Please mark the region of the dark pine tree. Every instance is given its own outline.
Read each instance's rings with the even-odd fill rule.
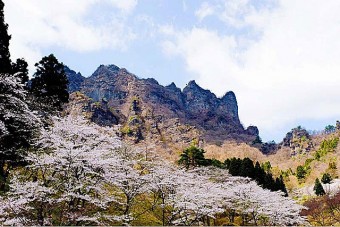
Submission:
[[[276,191],[275,190],[275,180],[273,178],[271,173],[266,173],[264,179],[263,187],[269,189]]]
[[[225,164],[220,161],[216,159],[205,159],[205,166],[212,166],[223,169],[225,168]]]
[[[33,93],[38,99],[44,105],[52,108],[52,110],[61,110],[63,104],[68,102],[69,96],[67,89],[68,81],[66,75],[64,71],[64,65],[58,61],[58,59],[52,54],[42,58],[42,60],[35,64],[37,70],[32,80],[31,89]]]
[[[16,61],[17,62],[12,64],[12,70],[13,74],[14,74],[20,79],[21,83],[25,84],[27,83],[29,79],[28,72],[28,65],[26,61],[22,58],[21,59],[17,59]]]
[[[279,176],[281,177],[276,178],[272,190],[277,191],[281,190],[281,191],[285,193],[285,196],[288,196],[287,190],[284,183],[282,175]]]
[[[265,172],[261,167],[260,163],[258,161],[255,163],[254,172],[254,177],[258,184],[263,185],[265,180],[265,176],[266,174]]]
[[[296,175],[299,180],[303,179],[304,177],[305,179],[306,172],[305,168],[302,166],[301,165],[297,166],[297,168]]]
[[[321,180],[322,183],[327,184],[331,183],[332,179],[331,175],[328,173],[324,173]]]
[[[226,159],[224,162],[224,166],[228,169],[229,169],[231,161],[229,160],[231,159]]]
[[[223,168],[227,168],[232,176],[239,176],[248,177],[255,180],[256,182],[264,188],[270,189],[272,191],[276,191],[281,190],[287,197],[288,195],[282,176],[278,178],[274,179],[271,173],[265,171],[265,165],[261,166],[259,162],[257,161],[254,166],[252,159],[246,158],[242,159],[233,157],[233,158],[224,160]],[[219,167],[218,164],[214,166]]]
[[[233,176],[238,176],[240,175],[240,171],[242,163],[242,160],[239,158],[236,159],[234,156],[230,161],[229,168],[228,167],[229,173]]]
[[[186,169],[188,169],[191,167],[203,166],[207,165],[207,162],[204,156],[205,151],[202,149],[198,148],[194,146],[191,146],[183,151],[183,152],[180,156],[178,163],[185,166]]]
[[[12,71],[10,56],[9,48],[9,44],[11,37],[7,32],[8,28],[8,24],[5,23],[4,14],[4,4],[2,0],[0,0],[0,73],[10,74]]]
[[[242,161],[240,171],[240,176],[249,177],[253,179],[255,175],[254,174],[254,165],[252,160],[248,158],[244,158]]]
[[[324,191],[323,187],[318,178],[316,178],[314,187],[313,189],[316,195],[319,196],[325,195],[325,191]]]
[[[280,190],[285,193],[285,196],[288,196],[288,193],[285,185],[283,179],[282,175],[280,175],[278,182],[279,190]]]

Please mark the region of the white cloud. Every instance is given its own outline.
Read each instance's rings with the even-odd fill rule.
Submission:
[[[281,0],[275,9],[252,9],[245,12],[237,6],[231,7],[229,15],[238,15],[242,18],[241,23],[233,20],[233,16],[225,20],[227,26],[237,27],[241,26],[251,26],[250,31],[259,31],[261,35],[254,40],[251,35],[243,33],[237,36],[226,35],[203,28],[192,28],[191,30],[174,32],[163,45],[165,53],[177,54],[185,59],[187,70],[196,75],[196,79],[201,86],[208,88],[220,95],[224,94],[227,90],[235,90],[238,99],[241,120],[247,125],[252,124],[259,126],[262,132],[272,132],[303,119],[325,119],[340,116],[340,107],[339,103],[340,91],[340,15],[337,11],[340,7],[340,2],[336,0],[319,1],[315,0],[309,2],[292,0]],[[222,14],[216,15],[218,19],[222,19]]]
[[[124,11],[129,12],[133,10],[136,6],[138,2],[137,0],[109,0],[111,4],[112,4],[116,7]]]
[[[273,8],[277,4],[276,0],[261,0],[261,5],[255,6],[256,1],[244,0],[214,0],[207,2],[203,2],[200,7],[195,13],[196,17],[201,21],[210,16],[215,16],[230,26],[241,28],[245,26],[251,25],[255,27],[264,24],[262,20],[269,10]]]
[[[214,14],[215,12],[214,7],[208,2],[204,2],[200,5],[202,6],[195,12],[195,14],[199,19],[201,21],[207,17]]]
[[[124,49],[127,45],[135,36],[128,27],[124,25],[124,20],[137,4],[137,0],[126,0],[122,1],[116,0],[107,0],[103,1],[95,0],[84,0],[78,1],[72,0],[51,0],[47,1],[43,0],[5,0],[5,11],[6,21],[9,25],[9,33],[12,34],[11,47],[12,58],[25,57],[32,69],[34,62],[36,62],[42,57],[40,52],[44,48],[57,47],[79,52],[97,51],[105,48]],[[93,7],[102,5],[109,7],[116,8],[122,14],[118,15],[117,11],[107,12],[105,24],[98,21],[105,15],[94,15],[90,14]]]
[[[250,13],[253,9],[251,4],[249,4],[249,0],[230,0],[224,2],[224,9],[220,16],[221,19],[230,24],[237,27],[241,27],[245,25],[244,19],[243,16]]]

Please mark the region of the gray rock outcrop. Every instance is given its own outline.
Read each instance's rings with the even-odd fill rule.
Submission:
[[[146,134],[154,129],[161,131],[158,127],[161,125],[167,125],[175,119],[182,125],[189,125],[193,126],[199,130],[202,138],[208,142],[228,140],[234,140],[242,142],[252,142],[259,133],[257,127],[251,126],[245,129],[240,122],[238,114],[238,107],[236,97],[232,91],[228,92],[221,98],[216,97],[213,93],[200,87],[195,81],[190,81],[183,91],[173,83],[167,86],[162,86],[154,79],[141,79],[125,70],[114,65],[101,65],[90,77],[86,78],[81,81],[79,75],[70,70],[67,71],[70,82],[69,90],[72,92],[77,90],[89,97],[96,102],[106,99],[108,108],[112,108],[126,117],[126,127],[138,125],[138,129],[139,133]],[[139,111],[135,110],[136,104],[137,99]]]

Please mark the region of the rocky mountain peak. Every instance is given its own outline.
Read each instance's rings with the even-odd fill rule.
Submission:
[[[315,146],[312,142],[311,137],[307,130],[301,127],[301,126],[297,126],[299,127],[294,128],[289,132],[288,132],[283,140],[279,145],[281,147],[289,147],[292,151],[291,155],[294,155],[308,152]]]
[[[138,135],[138,140],[142,138],[149,138],[145,134],[151,131],[159,133],[162,138],[173,135],[162,134],[162,127],[173,124],[173,122],[177,122],[181,125],[190,125],[200,132],[200,139],[210,142],[228,140],[230,139],[245,142],[252,142],[258,133],[257,128],[251,128],[245,129],[240,122],[238,115],[238,109],[236,97],[233,92],[229,92],[221,98],[217,98],[211,91],[202,88],[194,80],[190,81],[182,91],[173,83],[167,86],[162,86],[154,78],[141,79],[124,69],[113,65],[100,65],[90,78],[85,78],[80,87],[79,91],[93,100],[93,102],[100,102],[104,97],[107,101],[108,109],[115,109],[115,115],[119,114],[121,117],[117,118],[116,122],[123,122],[124,129],[127,133],[136,128],[137,132],[130,135]],[[138,105],[138,111],[130,107]],[[110,116],[106,114],[105,117]]]
[[[193,80],[189,81],[189,83],[187,85],[187,87],[199,87],[196,82],[195,80]]]
[[[96,77],[102,75],[110,76],[115,75],[119,72],[120,68],[118,66],[111,64],[113,65],[100,65],[95,71],[92,75],[91,77]]]
[[[232,91],[228,91],[221,99],[222,101],[229,102],[236,102],[237,104],[236,97],[236,96],[234,92]]]
[[[235,121],[239,121],[238,116],[238,106],[236,97],[234,93],[235,92],[230,91],[226,93],[221,99],[222,104],[221,105]]]
[[[80,90],[80,87],[83,82],[84,82],[85,77],[84,77],[79,73],[81,72],[76,73],[73,69],[72,71],[67,65],[66,67],[65,65],[64,70],[69,82],[68,85],[68,89],[70,93]]]
[[[197,84],[195,80],[193,80],[189,82],[183,90],[183,93],[187,98],[189,100],[195,99],[197,102],[198,100],[205,101],[213,100],[217,99],[215,94],[213,94],[210,90],[206,90],[201,87]]]
[[[166,86],[166,88],[167,88],[176,92],[181,92],[181,89],[177,87],[175,83],[173,81],[172,83]]]
[[[109,70],[114,71],[118,71],[121,69],[119,67],[113,64],[108,65],[106,66]]]
[[[183,90],[183,93],[187,93],[192,91],[197,92],[203,92],[207,90],[205,90],[198,85],[195,80],[193,80],[189,81],[189,82]]]
[[[144,81],[150,84],[152,84],[159,85],[158,81],[153,78],[148,78],[146,79],[142,79],[142,81]]]

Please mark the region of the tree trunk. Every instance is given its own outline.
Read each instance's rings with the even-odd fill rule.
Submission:
[[[162,225],[165,226],[165,200],[166,199],[162,198],[162,205],[163,203],[162,212]]]
[[[253,211],[252,215],[254,222],[255,226],[257,226],[258,225],[255,213]]]
[[[0,192],[5,192],[6,190],[6,184],[8,176],[8,167],[6,167],[6,163],[5,160],[2,160],[0,164]]]
[[[37,211],[37,220],[39,225],[42,226],[44,225],[44,221],[43,210],[43,205],[41,202],[40,206]]]

